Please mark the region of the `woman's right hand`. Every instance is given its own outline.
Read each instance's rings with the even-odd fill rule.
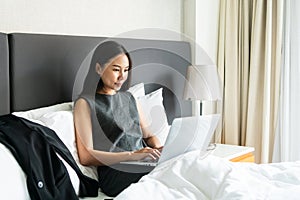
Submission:
[[[131,156],[131,160],[139,160],[148,159],[157,160],[160,156],[160,151],[158,149],[154,149],[149,147],[145,147],[145,148],[132,152]]]

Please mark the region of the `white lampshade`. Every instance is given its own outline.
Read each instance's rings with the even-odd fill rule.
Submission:
[[[222,100],[221,92],[220,87],[220,83],[216,66],[214,65],[196,65],[192,66],[188,66],[187,70],[185,87],[184,94],[184,99],[191,100],[209,101]]]

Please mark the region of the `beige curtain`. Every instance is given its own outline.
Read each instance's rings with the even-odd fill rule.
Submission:
[[[255,154],[256,162],[260,162],[265,163],[270,161],[272,157],[272,151],[276,124],[279,93],[280,60],[282,32],[281,32],[283,0],[220,0],[219,38],[218,51],[218,67],[221,78],[224,84],[223,93],[223,116],[222,133],[219,142],[230,144],[242,145],[255,147]]]

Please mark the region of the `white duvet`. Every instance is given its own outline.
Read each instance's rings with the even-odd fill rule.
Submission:
[[[135,199],[190,199],[196,199],[198,200],[205,199],[284,199],[288,200],[293,199],[300,199],[300,161],[296,162],[277,163],[269,164],[239,163],[232,162],[210,155],[205,158],[201,158],[199,151],[193,151],[161,164],[154,169],[149,175],[145,176],[137,183],[133,184],[116,197],[115,200],[126,199],[126,200]]]

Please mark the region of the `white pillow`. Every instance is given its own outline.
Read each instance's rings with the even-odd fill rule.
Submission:
[[[135,85],[134,85],[128,89],[128,93],[129,91],[136,99],[140,97],[145,96],[145,94],[144,83],[139,83]]]
[[[160,141],[162,145],[164,145],[167,135],[168,135],[170,126],[168,124],[166,113],[163,103],[162,88],[152,92],[151,93],[144,96],[138,97],[138,101],[145,117],[146,125],[150,132],[157,136]]]
[[[32,109],[27,111],[13,112],[15,113],[11,113],[20,117],[27,118],[25,119],[37,120],[43,115],[47,113],[58,111],[71,111],[73,106],[73,102],[65,102],[67,103],[62,103],[49,106],[45,107],[38,108],[36,109]]]
[[[31,110],[11,113],[17,116],[22,117],[29,120],[34,122],[45,126],[55,131],[59,137],[68,148],[77,164],[83,173],[84,174],[94,179],[98,179],[96,167],[92,167],[82,166],[79,162],[79,160],[75,140],[73,117],[72,109],[73,103],[69,102],[67,103],[63,103]],[[72,184],[77,194],[79,190],[79,179],[77,176],[75,171],[62,159],[61,159],[66,167],[71,179]]]
[[[0,169],[0,176],[2,181],[0,181],[1,195],[1,199],[25,200],[29,200],[30,198],[29,194],[27,189],[26,176],[22,169],[9,149],[5,148],[7,147],[1,143],[0,144],[0,158],[1,162]]]
[[[79,161],[75,138],[74,126],[73,115],[72,111],[56,111],[54,112],[47,113],[40,117],[39,119],[43,124],[49,128],[50,128],[56,132],[56,133],[66,146],[68,148],[77,164],[83,173],[84,174],[92,178],[98,180],[97,171],[95,167],[89,167],[81,165]]]

